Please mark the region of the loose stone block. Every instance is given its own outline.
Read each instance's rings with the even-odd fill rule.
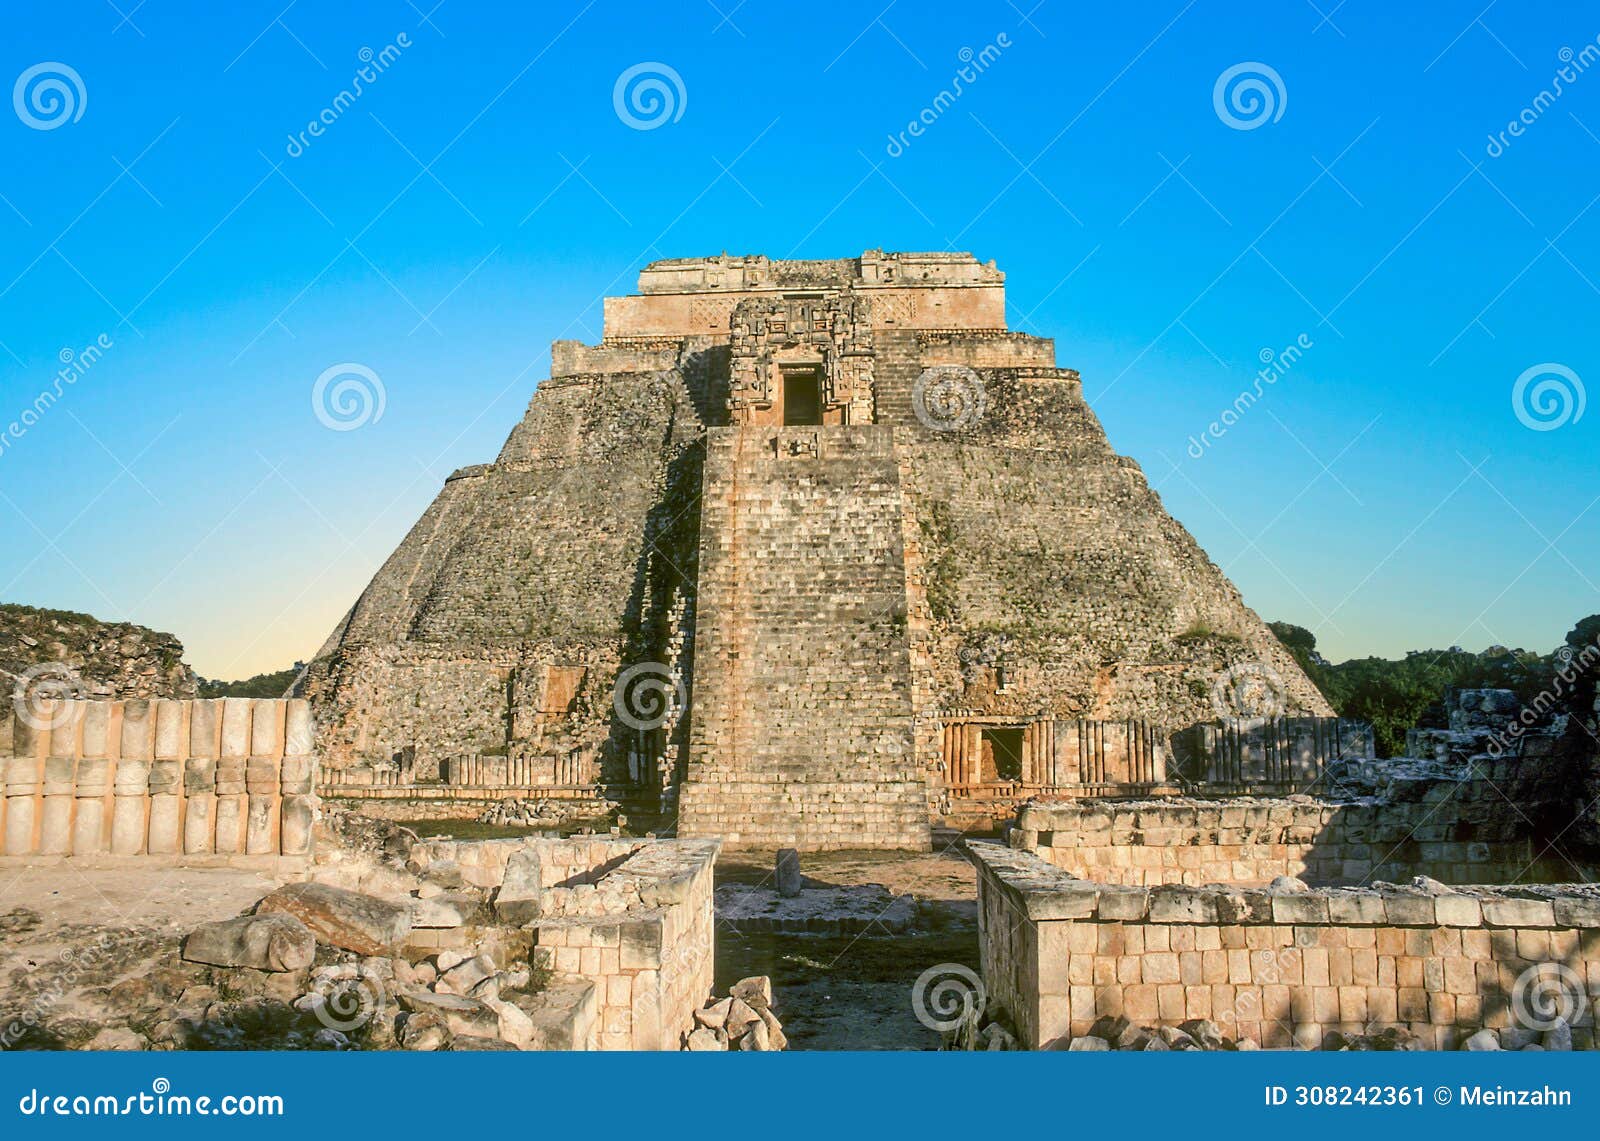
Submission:
[[[285,913],[246,916],[203,925],[189,934],[183,942],[182,956],[185,960],[227,967],[244,967],[273,972],[286,972],[304,969],[312,964],[315,951],[315,940],[310,930],[297,918]]]
[[[1499,927],[1549,927],[1555,924],[1553,904],[1547,900],[1508,898],[1485,898],[1482,904],[1483,918],[1489,925]]]

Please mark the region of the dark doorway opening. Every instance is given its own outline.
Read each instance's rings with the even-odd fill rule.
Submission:
[[[785,370],[782,375],[783,383],[783,425],[788,426],[810,426],[822,424],[822,396],[820,371],[813,369]]]
[[[1002,781],[1019,781],[1022,776],[1023,742],[1023,729],[1019,727],[986,727],[982,729],[983,757],[986,779]]]

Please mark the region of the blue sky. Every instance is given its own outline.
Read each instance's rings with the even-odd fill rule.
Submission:
[[[602,295],[630,292],[645,261],[726,251],[802,257],[850,256],[867,249],[967,249],[1007,271],[1012,326],[1052,337],[1108,429],[1261,614],[1310,626],[1333,658],[1495,642],[1549,649],[1579,616],[1600,610],[1599,410],[1577,419],[1577,398],[1600,373],[1600,67],[1586,71],[1600,16],[1582,4],[1308,2],[1081,5],[1058,2],[832,5],[690,0],[678,4],[395,2],[202,5],[159,0],[87,0],[11,9],[0,64],[9,85],[40,64],[67,64],[66,106],[13,101],[0,118],[0,428],[54,385],[63,352],[110,344],[43,414],[0,446],[0,598],[138,621],[178,633],[205,675],[238,677],[310,655],[455,467],[492,459],[548,366],[551,339],[598,339]],[[325,369],[348,362],[371,368],[384,386],[384,414],[355,431],[329,431],[314,414],[310,391]],[[612,101],[617,77],[639,63],[664,64],[681,78],[680,116],[649,131],[630,128]],[[309,146],[290,141],[350,86],[363,55],[389,46],[391,61]],[[1219,423],[1271,351],[1310,344],[1235,424]],[[987,44],[990,63],[905,146],[890,143]],[[1543,365],[1550,417],[1567,423],[1534,431],[1512,406],[1517,378]],[[1216,100],[1219,77],[1239,65],[1264,82],[1265,110]],[[1548,100],[1565,48],[1572,77]],[[1519,115],[1521,135],[1489,145]]]

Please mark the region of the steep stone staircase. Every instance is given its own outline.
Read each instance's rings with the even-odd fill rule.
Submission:
[[[719,428],[708,431],[701,533],[697,643],[688,772],[681,803],[680,835],[719,835],[738,846],[820,849],[871,847],[926,849],[930,838],[925,785],[912,748],[912,697],[900,480],[889,426],[870,425],[845,427]]]

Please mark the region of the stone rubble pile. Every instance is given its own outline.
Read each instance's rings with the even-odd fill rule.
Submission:
[[[685,1035],[683,1049],[689,1051],[780,1051],[786,1049],[788,1040],[772,1008],[772,989],[769,977],[757,976],[743,979],[733,985],[726,997],[709,1002],[704,1008],[695,1012],[696,1028]]]
[[[164,1038],[178,1048],[229,1043],[261,1049],[263,1031],[274,1044],[326,1049],[499,1050],[537,1048],[536,1019],[545,1000],[539,995],[546,974],[523,961],[501,969],[494,955],[446,949],[419,959],[401,953],[414,927],[458,926],[488,917],[487,899],[446,874],[420,882],[410,906],[324,883],[297,883],[278,889],[260,901],[252,914],[199,927],[183,940],[182,959],[214,967],[213,978],[222,990],[236,989],[237,974],[278,976],[260,983],[258,1000],[246,1014],[212,1003],[194,1016],[174,1020]]]
[[[482,812],[477,818],[477,823],[505,827],[546,825],[552,827],[558,826],[565,814],[555,801],[544,799],[506,798]]]

